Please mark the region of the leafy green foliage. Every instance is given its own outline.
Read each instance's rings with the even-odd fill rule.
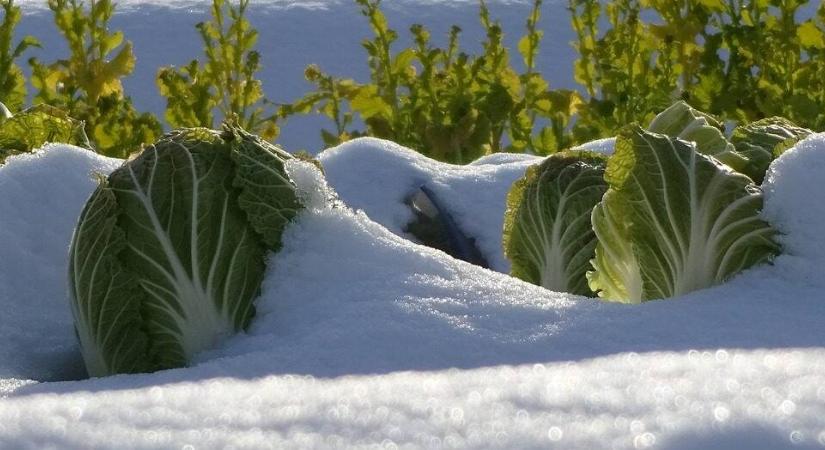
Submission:
[[[677,2],[665,0],[569,0],[568,7],[577,37],[575,45],[580,57],[575,64],[575,78],[587,91],[588,97],[572,130],[576,142],[613,134],[625,124],[633,122],[647,123],[655,113],[679,98],[723,120],[745,123],[773,116],[783,116],[807,128],[822,129],[825,125],[825,14],[825,3],[821,3],[814,17],[803,18],[800,8],[808,2],[801,0],[776,1],[712,0]]]
[[[332,119],[334,128],[320,131],[325,145],[331,146],[363,134],[390,139],[437,159],[462,164],[489,153],[502,151],[550,154],[601,137],[612,136],[628,123],[647,123],[674,101],[682,100],[708,113],[694,119],[707,122],[702,132],[710,134],[724,122],[746,123],[782,115],[805,129],[825,129],[825,3],[809,18],[802,13],[803,0],[703,0],[694,3],[659,0],[567,0],[576,37],[574,76],[580,90],[553,89],[535,68],[543,35],[540,23],[543,0],[533,0],[515,56],[503,43],[504,31],[481,0],[478,14],[485,34],[480,54],[467,54],[459,44],[461,29],[452,26],[445,48],[432,45],[430,31],[422,25],[411,26],[412,47],[397,48],[398,33],[390,27],[379,0],[355,0],[373,33],[363,42],[371,79],[366,84],[330,75],[312,64],[304,73],[315,89],[296,102],[277,108],[267,99],[256,76],[261,67],[259,52],[254,50],[258,34],[247,19],[249,1],[212,0],[212,19],[197,26],[204,45],[205,60],[194,60],[185,66],[161,68],[156,81],[167,102],[165,118],[171,126],[213,126],[227,117],[269,140],[279,135],[278,122],[296,114],[319,113]],[[109,32],[108,24],[115,7],[111,0],[93,0],[86,9],[82,0],[48,0],[57,25],[71,52],[68,58],[47,64],[31,59],[36,100],[58,107],[86,123],[86,131],[97,151],[121,157],[160,134],[159,121],[151,115],[136,113],[120,82],[134,70],[135,58],[121,32]],[[14,45],[12,34],[21,14],[11,0],[0,0],[5,16],[0,29],[0,94],[12,111],[21,107],[26,85],[14,60],[38,42],[28,36]],[[759,182],[770,159],[754,147],[729,143],[724,151],[710,153]],[[520,70],[514,68],[511,58],[521,59]],[[353,129],[356,123],[364,123],[364,129]]]
[[[543,162],[528,169],[526,175],[515,183],[508,194],[504,225],[503,242],[505,253],[512,264],[511,275],[554,291],[586,295],[594,295],[587,283],[586,274],[590,266],[590,260],[595,256],[596,238],[591,225],[591,212],[607,190],[604,174],[607,158],[603,155],[581,151],[572,151],[553,154]]]
[[[9,156],[21,153],[29,152],[40,147],[47,142],[55,142],[66,143],[89,148],[90,144],[84,130],[83,122],[72,119],[65,112],[47,105],[39,105],[23,111],[11,117],[3,119],[0,123],[0,164]]]
[[[71,117],[86,122],[86,131],[98,152],[111,156],[124,157],[142,145],[154,141],[161,132],[160,124],[151,114],[139,114],[134,108],[130,98],[125,96],[121,79],[134,71],[135,59],[130,42],[124,42],[123,32],[109,32],[109,22],[114,12],[114,5],[111,0],[94,0],[87,10],[81,0],[49,0],[48,5],[54,15],[55,23],[68,45],[70,53],[68,58],[45,64],[33,58],[29,61],[32,68],[32,84],[38,91],[35,100],[67,111]]]
[[[15,62],[27,50],[32,47],[40,47],[40,43],[33,37],[27,36],[14,44],[14,31],[22,16],[20,6],[15,6],[13,0],[0,0],[0,7],[4,13],[3,20],[0,24],[0,100],[9,110],[16,111],[21,109],[26,99],[27,92],[25,78],[21,69]]]
[[[73,315],[86,366],[91,376],[154,370],[184,366],[196,353],[213,347],[223,338],[246,327],[254,314],[253,302],[259,291],[265,267],[265,253],[279,249],[284,227],[302,207],[284,166],[290,155],[230,124],[221,132],[201,128],[183,129],[168,134],[103,180],[79,219],[71,247],[69,274]]]
[[[254,77],[261,68],[260,55],[254,48],[259,35],[246,18],[249,0],[241,0],[236,7],[224,0],[212,0],[212,21],[199,23],[197,28],[204,46],[205,62],[194,60],[182,68],[166,67],[159,70],[156,81],[162,96],[166,98],[167,104],[165,116],[167,122],[174,127],[214,127],[217,122],[226,118],[232,118],[244,127],[268,140],[273,140],[279,133],[276,114],[268,111],[270,103],[264,96],[261,81]]]
[[[747,157],[738,152],[734,146],[726,138],[723,133],[724,127],[719,121],[709,115],[696,110],[683,101],[679,101],[655,117],[648,127],[649,131],[696,143],[696,151],[707,155],[712,156],[736,170],[753,178],[757,174],[749,170],[751,163]]]
[[[681,295],[721,283],[742,270],[769,260],[780,251],[774,239],[776,232],[758,217],[764,201],[760,189],[746,176],[731,170],[697,151],[694,143],[632,127],[618,137],[615,153],[608,162],[605,178],[610,188],[593,212],[593,225],[598,241],[593,272],[588,273],[589,286],[604,299],[632,303]]]
[[[825,127],[825,6],[821,5],[814,17],[798,19],[803,1],[726,1],[676,2],[660,0],[568,0],[568,8],[577,38],[573,44],[579,55],[574,67],[574,77],[583,92],[555,89],[534,69],[542,34],[539,25],[541,0],[535,0],[517,49],[525,69],[520,73],[513,69],[500,25],[492,20],[482,0],[479,15],[486,34],[482,53],[474,57],[461,52],[458,44],[459,28],[453,27],[446,49],[432,47],[428,30],[419,24],[412,27],[413,47],[394,50],[397,33],[389,27],[378,0],[357,0],[375,36],[365,41],[371,82],[364,85],[326,75],[315,66],[307,70],[307,78],[317,89],[281,111],[282,116],[317,111],[333,119],[336,130],[322,132],[327,146],[364,134],[390,139],[437,159],[455,163],[467,162],[489,152],[508,151],[547,154],[598,138],[613,135],[628,123],[649,123],[657,113],[681,98],[709,113],[705,119],[711,127],[730,120],[744,123],[779,115],[812,129]],[[765,164],[753,163],[732,148],[724,152],[725,162],[759,180]],[[366,131],[349,130],[355,118],[363,119]]]
[[[281,108],[281,116],[317,111],[335,121],[335,130],[321,132],[325,143],[330,146],[364,134],[393,140],[439,160],[455,163],[467,163],[487,153],[502,151],[530,151],[546,154],[569,145],[566,130],[579,102],[578,95],[572,91],[551,91],[548,84],[534,68],[542,35],[538,25],[542,0],[535,0],[527,22],[527,33],[517,46],[526,67],[522,74],[511,67],[509,51],[503,44],[503,31],[499,23],[491,19],[486,5],[482,0],[479,15],[486,34],[481,55],[473,56],[461,52],[459,43],[460,29],[452,26],[445,49],[432,46],[430,33],[423,25],[413,25],[410,30],[414,44],[410,49],[392,50],[399,34],[390,28],[380,8],[380,0],[356,0],[369,23],[374,37],[363,42],[370,71],[370,83],[362,84],[324,74],[317,66],[310,66],[305,74],[317,89],[295,103]],[[349,128],[357,116],[366,124],[366,131],[356,131]]]
[[[731,137],[731,141],[739,153],[745,156],[749,162],[749,168],[745,173],[751,176],[754,181],[761,184],[769,166],[772,161],[797,142],[813,133],[811,130],[799,127],[788,120],[780,117],[772,117],[735,128]]]

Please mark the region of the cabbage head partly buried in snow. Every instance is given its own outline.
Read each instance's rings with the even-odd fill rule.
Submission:
[[[538,165],[530,167],[525,176],[514,184],[508,195],[503,238],[505,253],[512,264],[511,275],[554,291],[588,295],[594,294],[587,285],[586,273],[594,256],[596,238],[591,226],[591,212],[607,189],[604,174],[607,159],[603,155],[582,151],[573,151],[554,154]]]
[[[69,273],[72,310],[86,368],[91,376],[159,370],[186,365],[196,353],[213,347],[223,338],[247,327],[254,313],[253,300],[257,297],[264,273],[266,251],[279,250],[283,229],[301,208],[294,186],[283,167],[291,155],[237,128],[228,126],[221,132],[205,129],[186,129],[170,133],[103,180],[86,205],[79,220],[71,245]]]
[[[632,127],[618,137],[615,153],[609,161],[605,176],[610,188],[593,212],[593,226],[598,238],[593,272],[588,273],[590,287],[604,299],[632,303],[680,295],[721,283],[742,270],[771,259],[780,249],[774,240],[775,231],[758,217],[763,203],[762,193],[751,179],[696,151],[696,144]]]

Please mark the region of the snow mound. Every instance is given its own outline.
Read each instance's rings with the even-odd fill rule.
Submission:
[[[609,156],[613,154],[615,150],[616,138],[614,137],[609,138],[601,139],[585,143],[574,148],[571,150],[582,151],[587,151],[604,154]]]
[[[773,450],[823,448],[825,431],[821,420],[825,411],[825,351],[805,350],[779,355],[771,351],[631,354],[574,363],[537,364],[458,371],[404,372],[378,376],[350,376],[327,380],[304,376],[271,376],[255,380],[226,378],[170,383],[164,374],[155,375],[151,386],[129,388],[148,377],[120,377],[118,385],[109,387],[54,385],[46,392],[32,392],[3,400],[0,406],[0,447],[13,449],[42,448],[139,448],[143,449],[194,448],[270,449],[289,448],[383,448],[630,449],[649,448],[691,450],[724,449]]]
[[[284,168],[289,177],[295,184],[298,197],[304,207],[313,210],[323,209],[326,205],[327,201],[335,195],[328,185],[321,171],[316,166],[309,162],[297,159],[293,159],[286,162]]]
[[[407,214],[401,209],[406,188],[424,180],[462,211],[462,224],[494,221],[509,185],[533,161],[506,157],[463,168],[430,162],[391,143],[363,139],[322,154],[330,182],[344,201],[367,212],[354,211],[339,204],[305,210],[287,230],[282,251],[272,256],[252,327],[201,356],[190,368],[147,374],[55,383],[45,381],[83,376],[65,292],[66,254],[75,220],[95,184],[90,172],[108,173],[120,163],[69,146],[51,146],[36,154],[12,158],[0,171],[0,300],[4,313],[0,334],[0,448],[321,448],[380,446],[486,448],[818,448],[825,443],[825,341],[822,256],[824,209],[811,203],[822,196],[824,140],[820,135],[800,144],[773,164],[764,214],[779,226],[787,252],[773,263],[746,272],[724,285],[676,299],[635,306],[612,304],[549,291],[448,257],[441,252],[409,242],[398,235]],[[328,194],[308,164],[290,167],[310,199]],[[374,214],[384,219],[391,229],[374,222]]]
[[[823,239],[823,226],[825,226],[825,186],[823,186],[825,170],[825,133],[813,135],[803,140],[787,151],[771,165],[763,185],[766,198],[764,216],[784,234],[781,238],[785,253],[789,255],[825,261],[825,239]],[[811,226],[818,223],[819,227]]]
[[[411,239],[403,230],[415,217],[406,202],[422,185],[426,185],[445,203],[464,234],[473,238],[492,269],[502,272],[509,272],[509,263],[503,255],[502,244],[503,221],[506,197],[512,183],[522,177],[528,166],[538,163],[542,158],[527,155],[501,154],[486,156],[468,166],[453,165],[436,161],[392,142],[371,138],[359,138],[318,154],[330,184],[349,207],[364,211],[373,220],[383,225],[396,234]]]
[[[0,309],[4,312],[0,324],[0,378],[35,378],[39,380],[62,379],[85,376],[76,345],[66,294],[69,245],[74,227],[83,205],[96,186],[94,172],[108,173],[120,164],[119,160],[105,158],[83,149],[65,145],[51,145],[36,153],[13,156],[0,169]]]

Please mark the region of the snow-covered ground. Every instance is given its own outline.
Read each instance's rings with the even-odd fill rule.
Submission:
[[[402,230],[412,216],[404,201],[419,185],[426,184],[449,206],[461,228],[475,239],[494,269],[506,273],[500,234],[506,190],[534,158],[496,154],[464,168],[441,164],[385,141],[362,139],[320,154],[330,183],[349,208],[317,209],[304,213],[288,230],[283,251],[271,258],[257,316],[249,330],[200,357],[191,368],[86,381],[66,296],[66,253],[76,218],[95,184],[92,172],[108,173],[121,163],[68,146],[51,146],[34,155],[16,156],[0,169],[0,447],[4,449],[129,448],[523,448],[802,449],[825,448],[825,240],[821,231],[825,218],[825,134],[804,141],[777,162],[768,178],[765,216],[781,230],[784,252],[772,266],[758,267],[721,286],[676,299],[635,306],[617,305],[548,291],[460,261],[408,241]],[[365,57],[358,41],[370,32],[350,0],[253,0],[251,18],[261,32],[265,88],[274,101],[293,101],[309,88],[301,77],[305,64],[317,63],[333,74],[366,79]],[[139,64],[125,85],[140,109],[161,112],[164,106],[153,83],[156,67],[184,63],[202,51],[193,24],[206,18],[206,0],[122,1],[113,25],[134,42]],[[442,40],[451,23],[463,26],[465,44],[476,49],[481,38],[474,0],[386,0],[391,25],[403,32],[412,22],[426,23]],[[542,26],[547,31],[539,66],[555,86],[572,87],[572,35],[563,1],[546,1]],[[35,34],[48,44],[28,54],[48,61],[63,55],[43,0],[17,0],[26,8],[20,32]],[[288,149],[319,150],[318,119],[301,119],[287,124],[280,142]],[[492,15],[501,18],[513,48],[530,5],[527,0],[491,1]]]
[[[12,157],[0,172],[0,336],[0,448],[330,448],[355,446],[381,448],[664,448],[668,449],[749,448],[822,448],[825,444],[825,305],[823,301],[825,245],[820,226],[825,220],[821,181],[825,175],[825,134],[800,143],[775,163],[766,183],[766,216],[781,230],[785,253],[772,265],[753,269],[724,285],[675,299],[629,307],[553,292],[457,260],[398,236],[404,190],[420,182],[433,183],[463,224],[499,224],[507,185],[527,166],[523,158],[490,158],[466,169],[435,163],[388,142],[362,139],[321,154],[331,183],[344,201],[362,210],[323,208],[306,211],[287,231],[283,251],[272,256],[255,320],[247,333],[235,336],[188,368],[157,373],[84,380],[65,292],[66,252],[74,222],[94,183],[91,172],[109,173],[118,162],[67,146],[51,146],[36,154]],[[501,239],[492,233],[476,235],[483,248],[491,249]]]

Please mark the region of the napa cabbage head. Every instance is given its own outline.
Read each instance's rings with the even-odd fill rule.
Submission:
[[[589,285],[602,299],[632,303],[676,296],[722,283],[742,270],[769,260],[781,250],[775,241],[776,231],[759,217],[763,202],[762,192],[749,177],[733,170],[713,157],[697,152],[697,143],[647,131],[635,126],[623,131],[617,139],[616,152],[608,162],[605,178],[610,188],[593,211],[592,222],[598,241],[593,262],[594,270],[588,273]]]
[[[229,124],[221,131],[198,128],[175,131],[165,136],[101,181],[80,216],[71,244],[69,274],[72,313],[85,364],[90,376],[149,371],[184,366],[198,353],[216,346],[222,339],[247,327],[254,314],[254,300],[258,296],[265,269],[265,255],[280,248],[284,228],[303,207],[284,166],[292,157],[288,153]]]
[[[596,244],[596,237],[591,226],[591,211],[608,188],[603,176],[608,157],[600,154],[583,151],[569,151],[551,155],[540,164],[529,167],[524,177],[514,183],[508,195],[503,237],[504,251],[512,265],[511,274],[516,277],[551,290],[592,296],[586,277]]]

